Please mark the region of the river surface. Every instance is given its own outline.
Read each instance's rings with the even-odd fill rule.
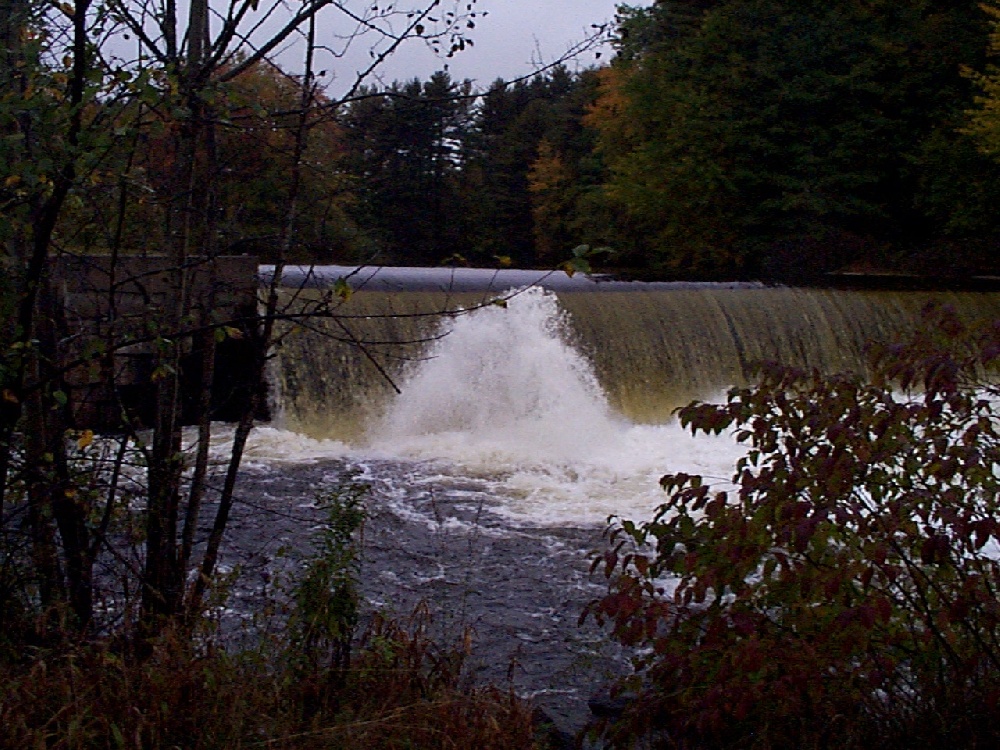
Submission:
[[[418,606],[426,606],[442,643],[460,643],[471,633],[470,674],[532,698],[565,732],[576,732],[590,719],[586,700],[610,678],[627,671],[627,660],[592,622],[578,623],[586,604],[604,592],[603,582],[588,572],[610,515],[646,521],[664,499],[657,482],[664,473],[686,471],[726,489],[741,450],[729,435],[693,438],[669,417],[673,408],[693,396],[718,401],[727,385],[745,380],[753,362],[769,358],[828,371],[863,368],[865,341],[892,339],[911,327],[928,295],[878,295],[750,288],[692,288],[607,294],[527,290],[492,304],[488,298],[475,299],[469,312],[442,316],[427,311],[454,306],[462,274],[449,272],[447,293],[356,291],[329,325],[292,326],[281,343],[272,377],[275,422],[253,432],[242,474],[239,512],[233,520],[229,566],[240,565],[244,577],[231,610],[247,618],[260,609],[262,594],[296,572],[322,519],[316,496],[352,477],[369,484],[360,578],[367,612],[384,611],[404,619]],[[949,299],[972,315],[997,308],[996,295],[952,295]],[[354,286],[396,283],[386,275]],[[298,304],[312,304],[304,291]]]
[[[360,578],[367,611],[383,611],[404,619],[419,605],[429,609],[439,641],[458,644],[471,634],[470,676],[512,688],[544,709],[565,732],[576,732],[589,720],[587,700],[612,677],[628,669],[625,658],[593,622],[578,623],[586,604],[604,592],[604,580],[589,573],[610,515],[647,520],[664,497],[657,482],[666,471],[702,473],[709,482],[726,483],[739,451],[730,438],[691,437],[675,423],[639,425],[611,407],[589,359],[565,336],[565,320],[553,295],[537,291],[512,299],[507,307],[489,306],[461,318],[400,375],[400,393],[386,402],[361,436],[346,440],[305,436],[292,419],[256,429],[249,444],[240,486],[241,507],[231,526],[232,565],[240,564],[243,578],[234,609],[248,618],[260,606],[262,592],[294,574],[322,517],[315,500],[324,491],[355,477],[369,486]],[[329,407],[326,422],[336,424],[337,412]],[[314,400],[312,413],[325,410]]]
[[[368,516],[362,532],[360,581],[367,614],[378,611],[406,620],[416,607],[427,607],[434,636],[441,644],[460,644],[471,635],[468,675],[476,680],[510,687],[543,709],[563,732],[575,733],[591,718],[586,701],[612,678],[627,672],[627,659],[592,621],[579,623],[585,605],[605,591],[602,577],[589,574],[593,554],[601,548],[607,516],[618,512],[636,519],[647,518],[662,497],[655,481],[664,470],[700,471],[722,479],[736,450],[729,440],[691,438],[673,424],[657,428],[618,425],[618,445],[607,444],[608,460],[582,459],[558,466],[539,456],[524,455],[519,462],[493,453],[488,463],[426,457],[430,449],[404,445],[356,448],[334,441],[319,441],[267,425],[256,429],[251,439],[239,487],[240,500],[230,526],[225,569],[240,568],[240,581],[228,606],[230,614],[251,621],[274,589],[295,577],[325,516],[316,503],[322,493],[350,480],[369,485],[365,504]],[[646,445],[645,470],[635,454],[623,471],[612,464],[629,452],[639,453]]]

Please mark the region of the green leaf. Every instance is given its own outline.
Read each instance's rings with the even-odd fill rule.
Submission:
[[[335,295],[345,302],[350,299],[354,291],[353,289],[345,278],[341,277],[336,280],[333,289]]]

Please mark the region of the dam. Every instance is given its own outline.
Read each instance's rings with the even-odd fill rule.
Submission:
[[[895,341],[918,326],[923,308],[933,302],[951,305],[968,323],[1000,314],[1000,293],[968,291],[879,291],[769,287],[753,284],[644,283],[608,281],[524,271],[509,274],[473,268],[478,274],[458,274],[448,269],[386,269],[347,277],[355,292],[332,308],[330,317],[287,328],[279,341],[274,375],[284,425],[314,437],[356,440],[385,411],[399,387],[430,361],[461,347],[444,341],[457,332],[471,348],[476,327],[486,334],[497,320],[508,319],[508,337],[478,347],[480,358],[499,360],[482,368],[495,370],[506,359],[502,351],[522,345],[527,331],[541,329],[586,361],[610,410],[636,424],[664,424],[676,407],[750,382],[756,363],[773,362],[831,373],[843,371],[865,372],[868,343]],[[342,269],[326,272],[322,266],[306,275],[294,271],[288,276],[290,305],[308,308]]]
[[[398,269],[382,279],[355,274],[334,293],[341,270],[320,268],[287,275],[281,308],[287,312],[271,363],[272,422],[258,426],[249,441],[242,482],[247,511],[234,529],[250,560],[288,561],[279,550],[303,548],[318,517],[317,496],[349,480],[369,486],[360,580],[367,606],[405,619],[415,608],[431,612],[435,635],[445,643],[469,641],[468,672],[532,698],[566,731],[578,730],[589,718],[587,701],[606,679],[628,670],[626,659],[592,623],[577,625],[582,608],[606,589],[588,570],[609,516],[646,521],[664,498],[657,481],[666,472],[697,473],[712,487],[728,488],[743,448],[728,435],[691,437],[672,417],[673,409],[695,398],[715,401],[730,386],[752,382],[755,361],[770,360],[823,370],[865,372],[867,342],[896,340],[919,325],[923,308],[932,301],[952,305],[967,322],[1000,317],[1000,294],[985,292],[867,291],[773,288],[756,285],[603,285],[586,279],[543,279],[526,289],[498,272],[421,271],[418,289],[407,285],[407,273]],[[320,310],[323,315],[296,317],[296,311]]]

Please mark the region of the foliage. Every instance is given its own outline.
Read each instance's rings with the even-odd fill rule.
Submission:
[[[318,533],[315,551],[294,591],[295,608],[289,626],[293,644],[293,654],[306,658],[314,671],[344,669],[349,663],[350,649],[358,619],[359,596],[357,586],[359,554],[357,537],[367,515],[363,503],[369,487],[356,481],[348,481],[318,498],[317,507],[327,512],[327,519]]]
[[[470,231],[469,244],[480,257],[510,256],[517,265],[551,267],[564,258],[567,251],[580,242],[604,242],[602,217],[586,211],[585,200],[590,193],[599,190],[599,168],[594,165],[593,133],[583,127],[583,114],[596,95],[595,72],[587,70],[575,75],[558,65],[547,72],[513,84],[497,81],[485,92],[468,139],[466,179],[470,215],[474,218]]]
[[[610,249],[606,247],[601,247],[593,248],[588,245],[579,245],[572,250],[571,258],[560,265],[560,269],[564,271],[567,275],[571,277],[576,273],[592,273],[591,259],[603,255],[610,253]]]
[[[981,7],[990,19],[990,29],[988,53],[991,60],[985,67],[984,71],[980,72],[972,68],[966,68],[965,73],[975,84],[978,94],[975,99],[975,106],[969,110],[965,132],[972,137],[982,152],[996,159],[1000,157],[1000,67],[993,61],[1000,52],[1000,5],[994,2],[984,2]]]
[[[383,90],[365,86],[345,107],[341,117],[347,151],[345,168],[356,187],[357,201],[353,213],[358,224],[367,228],[373,247],[395,262],[435,265],[461,248],[459,237],[464,225],[458,178],[464,156],[461,149],[471,118],[471,81],[454,82],[447,72],[440,71],[425,82],[415,79],[403,83],[397,82]]]
[[[585,114],[598,97],[600,72],[588,69],[577,75],[565,93],[549,105],[548,125],[534,152],[527,176],[535,245],[535,262],[541,265],[552,265],[564,258],[567,251],[580,241],[589,244],[610,244],[621,240],[614,231],[615,218],[603,196],[602,183],[605,178],[604,164],[596,150],[595,132],[585,124]]]
[[[342,108],[340,122],[344,131],[344,163],[354,198],[347,211],[357,225],[367,228],[356,249],[383,253],[386,259],[397,263],[438,264],[458,254],[477,265],[494,265],[499,258],[509,258],[516,266],[554,266],[579,241],[603,239],[601,216],[588,211],[587,197],[599,189],[599,169],[593,149],[593,134],[583,126],[583,111],[597,93],[593,71],[573,74],[561,65],[513,84],[498,80],[483,93],[474,92],[471,81],[455,82],[443,71],[424,81],[395,82],[386,88],[365,88]],[[548,158],[558,158],[563,167],[558,184],[544,178]]]
[[[298,230],[290,250],[291,260],[330,261],[332,254],[342,249],[352,228],[344,210],[353,198],[339,169],[343,153],[342,134],[332,115],[333,105],[321,91],[314,91],[304,123],[300,122],[303,81],[272,64],[261,61],[248,66],[232,79],[214,83],[203,93],[212,108],[211,116],[218,126],[213,136],[211,164],[203,178],[212,183],[215,232],[212,242],[220,253],[254,253],[267,263],[277,256],[295,181],[292,174],[300,167],[300,179],[295,194]],[[133,253],[167,245],[166,229],[172,205],[183,112],[157,103],[143,108],[131,103],[126,109],[135,119],[131,138],[114,155],[114,168],[127,182],[129,194],[120,241],[122,252]],[[120,186],[113,182],[93,187],[84,194],[88,206],[115,200]],[[108,235],[80,235],[77,243],[90,252],[108,252]],[[302,153],[295,157],[300,123],[308,134]],[[220,76],[234,67],[230,65],[220,68]]]
[[[697,434],[732,431],[749,452],[738,462],[730,490],[712,487],[699,476],[668,474],[660,482],[670,497],[645,524],[619,519],[611,532],[612,545],[596,563],[610,579],[610,593],[590,607],[590,615],[611,625],[614,638],[637,649],[635,676],[622,687],[635,697],[618,723],[606,728],[615,746],[629,747],[630,739],[654,730],[663,747],[913,747],[980,747],[994,746],[998,738],[994,717],[1000,694],[1000,474],[1000,424],[995,389],[981,384],[982,372],[1000,359],[1000,324],[968,328],[945,308],[929,313],[926,328],[901,345],[874,348],[872,381],[764,366],[756,387],[731,390],[725,405],[693,404],[680,411],[681,422]]]
[[[959,66],[979,66],[987,41],[983,14],[974,3],[887,2],[785,2],[781,0],[727,0],[720,2],[675,1],[625,13],[620,26],[620,53],[589,122],[600,131],[600,147],[611,171],[607,195],[634,224],[619,230],[642,249],[647,261],[674,275],[729,276],[740,274],[802,281],[871,254],[873,247],[910,247],[949,237],[995,231],[996,166],[970,154],[965,137],[956,131],[972,98]],[[962,183],[968,168],[994,177],[975,181],[982,188],[972,197]]]
[[[427,640],[422,614],[408,622],[373,621],[359,647],[353,667],[342,673],[343,681],[318,697],[312,686],[324,679],[323,673],[305,673],[282,656],[283,644],[262,643],[260,647],[231,654],[214,643],[198,651],[189,641],[166,634],[156,640],[143,660],[134,660],[109,643],[84,643],[57,650],[43,650],[4,664],[0,670],[0,748],[156,750],[180,747],[196,750],[266,747],[299,750],[326,748],[454,748],[458,750],[526,750],[536,746],[530,706],[509,692],[490,688],[466,689],[461,680],[461,645],[448,649]]]

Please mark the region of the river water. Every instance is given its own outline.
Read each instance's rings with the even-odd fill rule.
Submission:
[[[354,476],[369,485],[361,578],[366,607],[405,617],[420,604],[430,611],[438,637],[456,643],[471,634],[470,675],[514,688],[537,702],[567,733],[580,729],[589,717],[586,701],[606,680],[627,670],[626,660],[592,622],[577,623],[585,606],[605,589],[588,571],[610,516],[647,520],[663,498],[657,483],[663,473],[685,471],[726,487],[740,450],[729,436],[691,438],[669,416],[672,409],[692,397],[721,398],[724,387],[746,380],[751,360],[773,358],[830,369],[862,366],[864,341],[908,329],[927,296],[882,296],[758,289],[670,289],[631,294],[556,294],[535,288],[491,305],[489,294],[356,292],[335,321],[288,327],[273,372],[274,422],[253,432],[241,481],[241,510],[232,524],[232,561],[241,561],[245,582],[234,608],[250,615],[264,590],[297,566],[321,515],[314,505],[318,494]],[[970,296],[959,301],[974,313],[996,307],[996,296]],[[430,313],[464,306],[473,311],[453,316]]]
[[[738,450],[729,438],[693,438],[674,424],[637,424],[613,410],[588,358],[568,342],[565,315],[553,295],[534,290],[509,301],[508,307],[488,306],[453,321],[449,332],[399,373],[400,394],[389,399],[365,432],[348,440],[307,436],[287,414],[253,432],[241,475],[239,511],[231,521],[229,566],[240,565],[241,579],[233,609],[249,619],[278,580],[292,578],[322,517],[315,500],[326,490],[353,479],[370,486],[362,547],[361,582],[368,611],[384,611],[404,619],[419,605],[428,609],[436,636],[442,643],[460,643],[470,635],[469,675],[477,679],[510,686],[545,710],[562,730],[575,733],[590,718],[586,702],[607,680],[628,670],[624,657],[593,622],[578,623],[585,605],[604,591],[602,580],[590,576],[590,564],[610,515],[647,519],[662,498],[657,479],[666,471],[689,470],[725,482]]]

